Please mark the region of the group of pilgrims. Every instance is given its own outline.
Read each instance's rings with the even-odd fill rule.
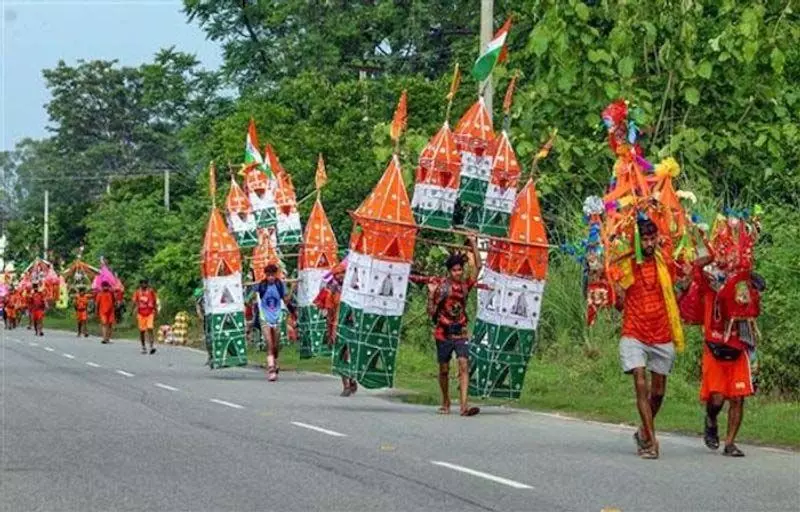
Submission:
[[[684,325],[699,325],[703,333],[701,399],[706,405],[704,443],[714,451],[721,445],[717,419],[725,401],[730,402],[724,455],[744,456],[734,441],[742,420],[745,397],[752,395],[761,293],[766,283],[754,270],[754,248],[761,230],[759,208],[719,213],[709,227],[693,210],[695,194],[674,188],[681,169],[673,157],[651,164],[639,143],[638,108],[621,99],[610,104],[601,114],[615,162],[609,184],[601,196],[588,196],[583,206],[587,237],[576,245],[549,245],[536,188],[538,165],[552,150],[557,131],[545,135],[525,174],[509,137],[510,109],[516,78],[512,78],[503,102],[504,126],[497,134],[482,94],[452,129],[447,119],[461,77],[456,68],[444,122],[419,155],[411,198],[403,178],[398,150],[407,121],[407,95],[403,91],[389,130],[395,149],[382,176],[351,216],[353,229],[343,252],[321,202],[321,191],[328,179],[322,154],[316,165],[314,203],[303,230],[294,183],[270,144],[260,152],[255,122],[251,118],[246,137],[244,162],[232,171],[223,211],[216,206],[217,174],[215,163],[210,164],[209,183],[212,206],[201,253],[202,287],[194,291],[211,369],[247,365],[247,342],[253,327],[264,338],[267,380],[278,381],[280,346],[295,340],[301,358],[330,358],[332,371],[342,378],[342,396],[353,396],[360,386],[370,389],[392,387],[410,284],[420,286],[427,294],[426,310],[437,352],[442,414],[450,414],[449,369],[454,355],[457,361],[460,416],[475,416],[480,409],[469,405],[468,398],[519,399],[535,346],[551,250],[568,251],[582,264],[586,322],[591,326],[600,314],[621,311],[620,362],[624,373],[632,375],[641,424],[634,435],[637,455],[654,460],[660,453],[654,425],[666,392],[666,383],[677,353],[684,351]],[[37,260],[37,282],[1,289],[7,327],[13,327],[18,310],[29,307],[37,332],[54,278],[44,261]],[[415,248],[424,243],[449,249],[441,274],[427,276],[416,271]],[[152,352],[152,316],[158,299],[145,281],[137,292],[142,348],[149,332]],[[95,292],[121,293],[115,281],[82,264],[72,270],[83,275],[95,272]],[[467,312],[471,290],[477,289],[477,313]]]
[[[451,359],[457,358],[460,415],[473,417],[480,410],[467,402],[469,398],[519,399],[534,346],[546,280],[549,250],[565,250],[582,264],[587,323],[591,326],[604,310],[621,311],[620,360],[624,373],[632,375],[641,424],[634,436],[638,456],[651,459],[660,457],[654,422],[661,406],[676,353],[684,350],[684,325],[700,325],[704,336],[700,398],[707,404],[704,443],[714,451],[720,447],[717,419],[725,401],[731,403],[724,455],[743,456],[734,442],[742,417],[744,397],[753,394],[758,315],[764,280],[754,272],[754,247],[760,232],[760,212],[725,210],[709,227],[693,210],[695,194],[674,188],[681,169],[672,157],[655,164],[648,161],[638,141],[641,132],[630,114],[638,109],[620,99],[601,112],[615,161],[611,180],[602,197],[587,197],[582,211],[588,228],[586,239],[574,245],[549,245],[536,190],[537,165],[552,149],[557,131],[550,133],[525,174],[507,133],[513,78],[504,102],[505,127],[497,134],[482,95],[451,130],[447,118],[419,155],[411,199],[404,181],[398,148],[407,120],[407,95],[402,93],[390,129],[396,150],[370,195],[350,214],[353,226],[344,255],[325,213],[320,192],[328,178],[320,155],[315,178],[316,200],[302,231],[294,186],[270,144],[260,153],[253,119],[248,129],[241,187],[232,173],[226,204],[227,222],[213,205],[202,252],[204,331],[212,369],[247,364],[247,316],[254,316],[267,348],[266,372],[270,382],[279,379],[279,349],[287,336],[296,339],[301,358],[326,357],[342,380],[342,396],[352,396],[360,386],[370,389],[392,387],[410,283],[427,291],[427,310],[437,351],[442,415],[451,413],[449,381]],[[449,249],[441,276],[416,273],[415,246],[429,244]],[[477,289],[477,313],[467,312],[471,289]],[[296,275],[290,279],[285,259],[297,255]],[[211,162],[211,197],[216,197],[216,170]],[[247,313],[252,298],[255,315]]]

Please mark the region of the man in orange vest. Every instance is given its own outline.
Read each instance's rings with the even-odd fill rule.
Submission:
[[[115,322],[115,315],[116,301],[109,282],[104,280],[101,285],[101,290],[96,293],[94,300],[97,314],[102,331],[102,344],[107,344],[112,342],[110,340]]]
[[[150,347],[149,353],[153,355],[156,351],[154,346],[155,338],[154,327],[157,303],[157,296],[155,290],[150,287],[147,279],[142,279],[133,297],[134,308],[137,312],[137,321],[140,334],[141,350],[143,354],[147,354],[146,341],[146,337]]]
[[[41,290],[39,285],[35,284],[28,300],[28,307],[30,314],[30,316],[36,336],[43,336],[43,323],[47,302],[44,294]]]
[[[649,218],[637,218],[637,224],[640,236],[643,259],[641,263],[631,261],[632,272],[621,284],[623,299],[623,316],[622,335],[619,345],[620,360],[624,373],[633,375],[638,410],[643,424],[634,435],[639,455],[646,459],[658,459],[659,448],[654,429],[654,420],[661,407],[665,394],[667,377],[673,366],[675,355],[674,334],[668,317],[665,293],[659,272],[659,266],[665,263],[665,256],[660,255],[658,226]],[[647,371],[650,371],[650,385],[648,390]]]
[[[88,309],[90,298],[83,286],[80,286],[74,299],[74,307],[76,312],[77,328],[77,337],[81,336],[88,337],[88,331],[87,327],[88,317]]]

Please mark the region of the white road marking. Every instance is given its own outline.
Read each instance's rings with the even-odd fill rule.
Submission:
[[[116,370],[116,373],[128,377],[133,377],[134,375],[134,374],[121,370]]]
[[[312,425],[299,422],[292,421],[291,424],[307,429],[312,430],[336,437],[346,437],[346,434],[341,433]]]
[[[54,352],[55,350],[54,348],[50,347],[44,347],[44,350],[50,352]]]
[[[99,368],[102,366],[93,362],[86,362],[86,365],[91,366],[89,367]]]
[[[172,391],[178,391],[178,389],[174,387],[160,383],[155,383],[154,385],[157,387],[167,390]]]
[[[39,346],[39,344],[34,342],[29,342],[29,344],[31,347],[35,347]]]
[[[450,463],[439,461],[429,461],[433,464],[451,469],[474,476],[482,478],[518,489],[534,489],[531,486],[511,480],[486,473]]]
[[[75,359],[75,356],[67,353],[63,353],[62,355],[66,358],[71,359]]]
[[[244,406],[222,400],[214,399],[210,399],[211,402],[237,409],[244,409]]]

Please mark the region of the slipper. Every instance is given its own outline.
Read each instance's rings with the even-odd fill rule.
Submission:
[[[468,417],[477,415],[480,411],[480,408],[476,407],[470,407],[470,408],[461,412],[461,416]]]
[[[151,348],[149,352],[150,355],[151,353],[151,355],[156,353],[156,349],[155,348]]]
[[[449,415],[450,413],[450,408],[448,407],[441,407],[437,410],[437,414],[444,415]]]

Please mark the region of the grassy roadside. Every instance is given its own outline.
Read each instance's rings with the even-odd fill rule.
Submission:
[[[581,418],[616,423],[633,424],[638,421],[631,380],[619,371],[615,343],[594,343],[588,355],[585,347],[576,346],[572,349],[547,347],[531,360],[522,397],[519,401],[475,401],[480,404],[504,405],[529,409],[560,412]],[[757,396],[747,401],[744,420],[739,436],[741,442],[800,449],[800,403],[783,401],[766,396]],[[668,383],[667,397],[657,422],[657,429],[700,436],[704,412],[698,398],[699,384],[686,376],[694,373],[693,358],[685,354],[677,359],[675,371]],[[412,343],[401,343],[398,354],[396,386],[400,392],[392,395],[410,403],[433,405],[440,403],[433,344],[419,347]],[[330,373],[330,361],[326,359],[301,360],[294,347],[285,347],[281,355],[281,368],[285,371],[297,370]],[[74,330],[74,319],[51,315],[46,322],[46,329]],[[139,337],[135,327],[124,322],[116,331],[116,337],[134,339]],[[250,351],[251,365],[264,365],[264,352]],[[455,404],[457,392],[455,367],[451,371],[451,390]],[[99,334],[99,326],[90,320],[89,332]],[[723,412],[720,425],[724,425],[727,420]]]

